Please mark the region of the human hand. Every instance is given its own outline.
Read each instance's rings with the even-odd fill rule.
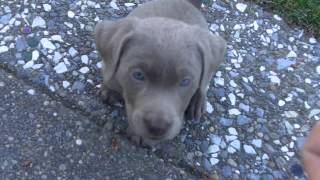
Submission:
[[[304,164],[304,168],[307,174],[309,180],[316,180],[320,179],[320,122],[319,122],[314,125],[314,126],[306,140],[305,144],[302,151],[303,162]]]

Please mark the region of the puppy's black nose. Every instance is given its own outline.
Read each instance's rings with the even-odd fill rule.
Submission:
[[[146,126],[148,133],[151,133],[149,134],[156,137],[160,137],[162,136],[167,132],[171,125],[169,122],[160,118],[150,118],[146,117],[145,119],[144,117],[144,122]]]

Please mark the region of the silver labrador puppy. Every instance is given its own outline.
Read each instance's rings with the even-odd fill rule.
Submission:
[[[103,70],[102,74],[104,80],[101,92],[104,97],[110,100],[116,96],[115,91],[124,100],[129,124],[128,131],[130,137],[137,142],[153,146],[161,141],[174,138],[179,132],[183,125],[184,119],[199,119],[205,109],[207,88],[210,80],[224,58],[226,46],[226,42],[221,38],[210,34],[205,19],[199,10],[201,2],[200,0],[153,0],[142,5],[131,12],[127,17],[117,21],[103,21],[97,24],[95,31],[95,38],[96,46],[103,59]]]

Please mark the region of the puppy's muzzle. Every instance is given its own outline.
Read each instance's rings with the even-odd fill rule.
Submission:
[[[152,139],[160,139],[168,132],[171,127],[173,123],[173,121],[166,117],[163,113],[151,112],[147,112],[143,117],[143,122],[147,131]]]

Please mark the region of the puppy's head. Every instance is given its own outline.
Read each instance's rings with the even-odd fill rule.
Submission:
[[[183,124],[183,120],[186,114],[188,119],[196,119],[200,118],[205,102],[207,87],[212,75],[215,71],[223,59],[225,49],[226,45],[224,40],[211,34],[200,27],[188,25],[178,21],[162,18],[150,18],[146,19],[126,18],[116,22],[106,21],[101,22],[96,26],[95,36],[97,48],[104,60],[105,68],[104,77],[105,83],[114,78],[120,84],[122,91],[122,95],[125,101],[127,114],[129,123],[129,127],[134,135],[141,137],[146,140],[157,141],[171,139],[178,134]]]

